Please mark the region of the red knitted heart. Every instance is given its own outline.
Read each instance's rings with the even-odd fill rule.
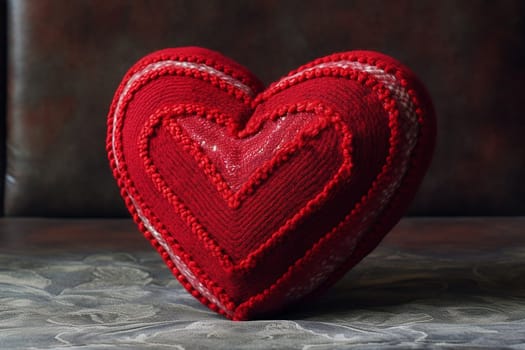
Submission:
[[[411,72],[393,59],[378,53],[359,51],[336,54],[316,60],[296,70],[264,90],[260,82],[243,67],[215,52],[199,48],[179,48],[159,51],[142,59],[128,72],[116,93],[109,113],[107,148],[111,166],[127,205],[140,229],[156,248],[184,287],[208,307],[234,320],[248,319],[266,315],[329,286],[373,249],[402,215],[415,192],[429,163],[435,138],[435,122],[429,96]]]

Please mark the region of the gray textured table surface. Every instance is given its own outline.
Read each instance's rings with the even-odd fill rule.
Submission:
[[[319,300],[297,311],[281,315],[281,319],[233,323],[209,311],[181,288],[157,255],[128,220],[0,220],[0,349],[7,349],[201,349],[326,349],[358,347],[363,349],[450,348],[500,348],[525,349],[525,218],[470,219],[404,219],[376,250]]]

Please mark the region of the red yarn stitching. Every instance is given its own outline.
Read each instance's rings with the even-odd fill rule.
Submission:
[[[397,121],[397,115],[398,113],[395,100],[389,97],[390,92],[385,88],[378,84],[366,73],[356,73],[355,71],[334,73],[334,71],[327,72],[323,71],[321,75],[327,74],[333,76],[339,76],[360,82],[364,85],[372,88],[377,93],[380,100],[383,101],[385,110],[389,111],[389,125],[392,131],[390,139],[391,146],[389,152],[389,156],[381,174],[375,179],[372,187],[369,191],[367,195],[363,197],[361,204],[373,192],[373,188],[384,176],[392,162],[393,157],[396,155],[393,151],[396,143],[398,134]],[[237,311],[247,310],[254,306],[255,302],[262,302],[267,295],[280,284],[293,272],[293,269],[302,264],[324,240],[326,240],[345,222],[362,206],[356,204],[356,207],[346,216],[344,220],[328,233],[322,236],[306,253],[303,257],[299,259],[278,279],[269,287],[257,295],[252,297],[237,307]],[[122,188],[132,189],[134,187],[129,179],[121,175],[115,165],[115,156],[117,160],[121,155],[113,153],[110,140],[112,135],[108,135],[108,153],[114,174]],[[156,241],[145,228],[137,214],[133,205],[126,200],[128,207],[132,213],[135,220],[146,236],[153,242]],[[423,113],[416,95],[415,91],[409,91],[413,104],[417,107],[415,111],[419,118],[418,121],[420,125],[424,124]],[[251,106],[253,106],[262,102],[264,96],[268,97],[283,89],[270,89],[258,96]],[[176,268],[172,268],[178,279],[183,281],[185,286],[192,294],[196,291],[192,285],[188,285],[187,281],[184,276],[180,275]],[[298,69],[297,72],[305,67],[311,67],[321,62],[333,61],[338,56],[334,55],[313,62]],[[196,275],[202,277],[202,281],[208,286],[213,286],[213,282],[209,281],[204,273],[198,268]],[[420,136],[414,151],[411,155],[411,163],[417,159],[419,154],[417,150],[421,148],[420,143]],[[391,208],[393,203],[397,203],[401,198],[395,195],[383,210],[383,214]],[[387,221],[384,214],[382,218],[369,229],[373,231],[380,231],[380,226],[383,221]],[[359,58],[350,56],[350,59],[356,60],[358,59],[370,64],[376,65],[376,59],[368,61],[368,57],[363,57]],[[115,138],[120,140],[120,123],[117,123],[117,129],[115,133]],[[393,67],[389,67],[390,69],[386,72],[394,72],[399,77],[402,73]],[[208,300],[200,300],[213,309],[218,308]],[[134,92],[147,83],[135,83]],[[409,181],[409,174],[405,174],[401,182],[405,183]],[[319,76],[317,72],[304,77],[309,79]],[[128,94],[126,101],[123,105],[127,106],[133,94]],[[163,255],[164,260],[170,265],[173,265],[168,256]],[[228,300],[228,295],[224,292],[219,294],[221,298]],[[182,249],[171,244],[177,252],[182,253]],[[118,122],[125,113],[123,108],[117,120]],[[113,121],[111,117],[108,123],[108,127],[113,127]],[[236,312],[235,318],[243,317],[241,313]],[[184,260],[192,262],[191,257],[186,256]],[[228,310],[232,311],[233,304],[228,304]],[[230,313],[226,313],[221,310],[220,312],[231,318]],[[110,112],[110,116],[115,108],[115,102]],[[162,232],[164,237],[168,237],[167,232]],[[143,202],[141,204],[142,211],[145,207]],[[155,218],[155,215],[148,215],[149,218]],[[213,84],[217,85],[217,82],[210,80]],[[157,77],[148,77],[152,80]],[[219,88],[224,89],[219,83]],[[121,84],[120,93],[123,90]],[[192,266],[193,270],[198,267]],[[401,82],[406,84],[406,80]],[[226,92],[231,93],[231,89]],[[234,94],[237,98],[239,94]],[[124,197],[127,199],[127,193]],[[407,172],[412,168],[409,167]],[[381,68],[377,63],[377,67]]]
[[[135,74],[141,71],[151,64],[163,61],[192,62],[193,63],[204,64],[224,73],[250,87],[255,95],[262,87],[261,83],[253,76],[249,73],[245,72],[244,74],[233,68],[227,64],[220,63],[213,59],[205,55],[191,54],[190,55],[182,54],[176,49],[166,49],[158,52],[154,52],[146,56],[137,62],[126,74],[122,81],[123,82],[116,91],[115,96],[121,96],[123,90],[127,81]],[[112,108],[115,107],[113,103]]]
[[[323,117],[314,125],[309,125],[292,141],[285,145],[281,151],[255,171],[246,183],[237,192],[233,192],[213,164],[210,159],[192,139],[184,133],[176,121],[177,117],[182,116],[195,115],[212,121],[229,119],[216,110],[206,113],[203,107],[189,105],[180,105],[162,108],[152,115],[144,127],[139,138],[139,152],[145,167],[145,171],[152,180],[158,192],[164,196],[183,220],[209,251],[220,260],[222,266],[228,271],[234,271],[245,272],[256,265],[257,261],[264,251],[272,247],[288,232],[323,203],[337,185],[350,174],[351,165],[351,136],[347,127],[341,121],[340,117],[320,103],[299,103],[280,108],[276,111],[265,114],[264,120],[274,120],[292,113],[314,113]],[[162,177],[153,162],[149,153],[149,140],[160,125],[167,127],[176,141],[180,143],[187,152],[193,156],[196,162],[223,197],[230,208],[235,209],[249,196],[282,164],[292,159],[294,155],[312,139],[329,127],[342,133],[341,150],[343,160],[338,170],[318,194],[310,200],[280,228],[256,249],[238,263],[234,264],[232,259],[209,234],[199,221],[177,196]],[[242,130],[239,137],[244,138],[254,134],[258,129]]]

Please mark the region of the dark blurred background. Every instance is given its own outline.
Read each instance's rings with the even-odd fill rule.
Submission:
[[[427,86],[434,99],[438,120],[438,142],[433,164],[410,210],[410,215],[525,215],[525,125],[523,113],[525,72],[525,1],[398,0],[394,1],[360,0],[225,1],[155,0],[10,0],[1,2],[1,89],[2,133],[6,136],[0,147],[5,186],[3,190],[3,213],[7,216],[121,216],[127,215],[108,167],[104,148],[107,111],[115,90],[127,69],[143,55],[160,48],[193,45],[199,45],[220,51],[248,67],[267,84],[299,65],[332,52],[359,49],[377,50],[395,57],[413,69]]]

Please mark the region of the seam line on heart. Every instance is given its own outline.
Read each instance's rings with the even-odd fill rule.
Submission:
[[[262,254],[276,244],[285,234],[291,230],[305,217],[321,205],[340,182],[349,175],[352,167],[351,156],[351,136],[347,127],[342,122],[338,115],[319,103],[301,103],[289,105],[267,114],[265,120],[271,121],[281,117],[295,113],[313,113],[323,116],[317,124],[309,126],[271,159],[256,171],[237,193],[226,190],[227,185],[210,160],[186,135],[171,135],[175,138],[183,138],[182,143],[187,152],[194,157],[198,165],[208,177],[232,209],[237,208],[245,198],[255,192],[256,187],[260,186],[271,174],[279,166],[293,157],[300,149],[306,145],[307,139],[314,138],[331,125],[334,129],[342,134],[341,149],[343,160],[337,171],[324,187],[276,231],[245,258],[235,265],[232,259],[211,236],[191,211],[170,188],[154,164],[149,154],[149,141],[158,126],[165,123],[172,128],[175,123],[175,117],[195,114],[210,120],[225,118],[215,110],[207,114],[204,109],[190,105],[179,105],[163,108],[150,116],[143,129],[139,141],[139,153],[142,159],[146,171],[159,193],[171,204],[175,211],[212,254],[217,257],[225,270],[231,272],[244,272],[254,267]],[[249,133],[243,133],[244,137],[248,137]]]

